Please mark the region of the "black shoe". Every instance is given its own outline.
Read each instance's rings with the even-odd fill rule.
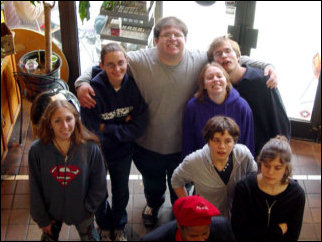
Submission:
[[[143,210],[142,214],[143,224],[147,227],[154,227],[156,224],[158,220],[157,213],[158,215],[158,211],[156,211],[152,208],[147,205],[146,205],[144,209]]]

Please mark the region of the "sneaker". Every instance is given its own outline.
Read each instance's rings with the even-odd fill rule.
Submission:
[[[111,231],[107,230],[99,230],[100,238],[101,236],[101,241],[112,241],[112,235]]]
[[[115,239],[114,241],[127,241],[127,239],[126,234],[124,230],[116,230],[114,231]]]
[[[158,220],[157,216],[157,212],[153,211],[153,208],[152,208],[147,205],[146,205],[144,209],[143,208],[142,217],[144,225],[148,227],[152,227],[155,226]]]

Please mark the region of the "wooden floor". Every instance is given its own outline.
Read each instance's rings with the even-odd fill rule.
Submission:
[[[1,241],[13,241],[40,240],[41,231],[30,216],[29,209],[29,196],[28,175],[28,154],[29,148],[32,142],[32,133],[29,119],[30,103],[24,99],[22,145],[18,145],[19,137],[19,125],[16,125],[11,138],[9,151],[1,166]],[[294,174],[306,193],[306,202],[302,230],[300,236],[300,241],[321,241],[321,144],[297,140],[291,140],[292,149],[294,153],[293,161],[294,167]],[[137,240],[146,233],[150,231],[143,226],[141,216],[142,209],[145,205],[145,200],[143,192],[142,178],[133,164],[132,166],[129,186],[130,188],[130,201],[127,208],[129,217],[128,215],[127,235],[129,240]],[[74,226],[68,226],[64,225],[60,236],[60,240],[79,240],[79,237]],[[167,195],[167,199],[165,204],[160,211],[159,220],[159,225],[168,222],[171,218],[171,205],[169,201],[169,195]],[[110,182],[108,179],[108,190],[110,191]]]

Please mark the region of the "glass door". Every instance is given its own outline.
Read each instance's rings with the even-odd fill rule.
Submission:
[[[278,86],[289,117],[293,119],[300,120],[310,121],[318,83],[321,67],[321,1],[313,2],[307,1],[297,2],[293,1],[281,2],[256,1],[256,6],[254,28],[259,30],[257,44],[257,48],[251,50],[251,57],[272,63],[276,68],[279,82]]]

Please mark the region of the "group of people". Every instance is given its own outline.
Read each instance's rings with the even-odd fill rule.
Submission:
[[[168,226],[157,229],[159,235],[171,231],[172,240],[202,240],[211,238],[214,228],[215,236],[224,233],[214,241],[234,241],[235,234],[237,241],[274,238],[278,241],[289,241],[298,239],[301,226],[305,199],[303,191],[296,181],[291,180],[291,153],[288,142],[290,135],[289,122],[276,86],[276,77],[272,67],[263,63],[258,63],[240,55],[238,44],[226,36],[215,39],[207,52],[187,50],[185,46],[188,32],[187,25],[175,17],[167,17],[159,20],[154,27],[154,36],[156,47],[127,53],[115,42],[102,47],[100,65],[92,67],[76,80],[77,96],[82,107],[80,115],[68,101],[55,101],[49,104],[41,119],[39,129],[39,139],[32,144],[29,155],[31,198],[31,215],[43,231],[42,239],[58,239],[62,223],[75,224],[82,240],[126,240],[124,229],[127,222],[126,208],[129,200],[128,182],[132,159],[143,178],[144,192],[147,203],[142,212],[144,226],[155,226],[158,220],[158,212],[165,200],[165,191],[168,184],[174,214],[177,221]],[[187,214],[184,209],[186,203],[197,207],[206,206],[207,214],[206,219],[183,219]],[[112,204],[109,204],[106,183],[106,169],[111,177]],[[194,190],[200,196],[188,196],[186,184],[194,184]],[[194,208],[197,218],[202,212]],[[148,235],[144,239],[151,240],[154,236]],[[287,136],[273,139],[277,134]],[[258,155],[258,169],[254,158]],[[94,216],[99,230],[94,227]],[[220,218],[210,219],[220,213]],[[196,205],[197,201],[204,205]]]

